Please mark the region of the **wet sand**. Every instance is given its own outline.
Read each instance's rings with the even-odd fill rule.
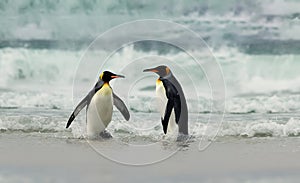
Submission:
[[[189,146],[177,152],[169,158],[160,162],[144,166],[133,166],[120,164],[110,160],[97,153],[85,140],[73,139],[46,138],[6,133],[0,135],[0,182],[94,182],[207,182],[298,182],[300,175],[300,138],[296,137],[280,138],[234,138],[218,139],[210,146],[202,152],[198,151],[198,142],[193,142]],[[120,156],[129,161],[137,157],[141,158],[151,156],[159,151],[164,152],[173,152],[169,149],[165,148],[163,144],[155,143],[153,151],[149,150],[142,153],[134,153],[131,146],[121,145],[115,140],[95,142],[98,145],[103,145],[104,149],[111,149],[105,153],[116,153]]]

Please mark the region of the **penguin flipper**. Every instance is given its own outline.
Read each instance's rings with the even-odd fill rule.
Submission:
[[[182,95],[180,99],[175,100],[174,108],[175,116],[175,120],[178,125],[179,129],[179,133],[184,135],[188,135],[188,115],[187,104],[185,99],[183,95]]]
[[[167,130],[170,117],[172,110],[174,106],[174,102],[173,99],[169,99],[167,103],[165,113],[164,118],[161,118],[161,121],[163,126],[163,130],[166,135],[167,131]]]
[[[128,121],[130,118],[130,114],[124,102],[114,93],[113,94],[113,102],[114,104],[117,108],[122,114],[124,118]]]
[[[174,105],[175,119],[176,124],[178,124],[180,118],[181,112],[181,102],[180,98],[176,98],[174,101]]]
[[[94,87],[82,101],[78,104],[73,112],[70,117],[67,123],[66,128],[68,128],[74,120],[75,118],[84,107],[89,105],[90,102],[92,98],[97,91],[101,89],[104,83],[102,80],[98,80],[98,81],[95,85]]]
[[[89,97],[89,95],[88,95],[80,102],[72,113],[67,123],[66,128],[68,128],[71,124],[75,118],[83,108],[87,105]]]

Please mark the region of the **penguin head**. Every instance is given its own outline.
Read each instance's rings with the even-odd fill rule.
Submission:
[[[171,73],[171,70],[169,69],[170,68],[164,65],[161,65],[154,68],[151,68],[143,70],[143,72],[153,72],[157,74],[161,77],[165,77],[166,76],[170,73]]]
[[[115,74],[109,71],[104,71],[104,72],[100,74],[99,79],[100,79],[105,82],[108,82],[113,79],[118,78],[125,78],[124,76]]]

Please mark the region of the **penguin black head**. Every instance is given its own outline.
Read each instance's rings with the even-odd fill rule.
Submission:
[[[118,78],[125,78],[124,76],[115,74],[109,71],[104,71],[104,72],[100,74],[99,79],[100,79],[105,82],[108,82],[113,79]]]
[[[170,73],[171,73],[170,69],[168,69],[170,68],[164,65],[159,65],[161,66],[156,66],[158,67],[143,70],[143,72],[153,72],[157,74],[161,77],[165,77],[166,76]]]

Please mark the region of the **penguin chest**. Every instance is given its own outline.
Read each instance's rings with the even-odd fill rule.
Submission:
[[[112,118],[113,104],[113,100],[112,91],[108,84],[107,86],[106,84],[99,90],[98,90],[96,94],[92,97],[87,113],[87,127],[88,133],[98,133],[103,131],[107,127],[110,122]]]
[[[166,95],[166,91],[162,82],[163,81],[157,80],[156,85],[156,95],[157,99],[158,109],[162,118],[164,118],[166,108],[168,100],[167,96]],[[167,133],[173,133],[177,131],[177,125],[175,121],[175,115],[174,110],[173,108],[169,121],[167,131]]]
[[[158,80],[156,83],[156,94],[158,106],[157,106],[160,113],[162,117],[164,116],[166,105],[168,100],[166,96],[166,92],[162,82]]]

